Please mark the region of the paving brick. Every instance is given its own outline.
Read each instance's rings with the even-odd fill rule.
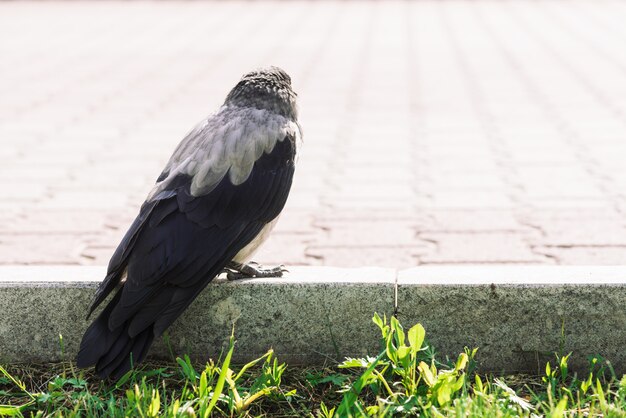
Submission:
[[[56,210],[65,209],[102,210],[108,211],[112,209],[127,207],[128,201],[128,197],[126,193],[122,192],[98,191],[90,190],[88,191],[60,191],[55,193],[50,198],[45,200],[38,205],[39,208],[52,209]]]
[[[116,248],[116,245],[106,246],[102,245],[102,246],[86,244],[80,251],[78,255],[78,262],[83,265],[108,265],[109,261],[111,258]]]
[[[477,190],[494,190],[500,193],[504,193],[505,184],[496,171],[467,171],[461,172],[457,170],[441,170],[429,169],[429,178],[418,177],[417,180],[420,185],[420,189],[433,193],[443,189],[454,192],[464,189]]]
[[[252,258],[252,260],[266,265],[278,265],[283,264],[287,266],[292,265],[320,265],[319,259],[306,256],[306,250],[311,242],[315,242],[316,234],[312,233],[304,234],[282,233],[278,232],[271,236],[266,243]]]
[[[451,209],[465,208],[466,210],[497,209],[510,209],[516,206],[514,201],[505,193],[501,191],[497,191],[469,190],[466,188],[461,190],[439,190],[434,192],[430,197],[430,201],[427,206],[429,210],[438,209],[444,210]]]
[[[532,240],[534,244],[546,246],[609,246],[622,245],[626,246],[626,228],[621,222],[615,221],[605,220],[601,218],[595,219],[586,219],[584,222],[579,219],[563,220],[551,220],[549,223],[545,222],[534,224],[542,230],[543,234]]]
[[[607,198],[594,199],[553,197],[553,198],[527,198],[527,204],[532,206],[536,211],[553,210],[562,210],[566,211],[574,209],[593,209],[599,212],[609,211],[613,208],[615,208],[616,202],[611,199]]]
[[[47,190],[45,185],[34,183],[9,183],[3,185],[2,198],[9,200],[18,200],[35,201],[40,200],[45,197]]]
[[[527,230],[527,227],[519,222],[511,211],[504,210],[496,211],[492,210],[483,209],[474,211],[460,210],[439,210],[431,212],[431,222],[419,230],[422,232],[503,232],[507,231],[514,232],[522,232]]]
[[[600,247],[535,247],[534,250],[539,253],[544,254],[554,258],[559,264],[576,265],[622,265],[626,264],[626,246],[618,246],[612,247],[608,246]]]
[[[277,224],[274,228],[274,233],[283,233],[302,234],[311,233],[313,230],[312,225],[315,213],[307,210],[303,211],[295,210],[285,211],[281,214]]]
[[[416,246],[412,248],[400,247],[337,247],[309,246],[306,250],[305,254],[309,257],[315,258],[319,260],[320,264],[327,265],[339,265],[345,267],[386,266],[392,265],[401,268],[406,268],[418,265],[417,256],[429,250],[425,246]]]
[[[34,210],[30,210],[23,214],[11,217],[6,223],[2,224],[2,217],[0,217],[0,234],[31,234],[36,233],[41,235],[48,234],[68,234],[72,235],[93,234],[98,234],[102,233],[105,227],[105,221],[106,215],[100,212],[73,210],[54,211]]]
[[[37,264],[41,265],[56,264],[79,264],[79,254],[84,246],[83,237],[75,235],[56,234],[52,235],[26,234],[19,235],[11,234],[0,234],[0,264],[10,265],[13,264]]]
[[[587,222],[614,222],[618,223],[624,220],[623,216],[612,208],[605,209],[589,208],[578,207],[580,208],[549,209],[543,210],[531,210],[520,216],[525,222],[538,225],[545,224],[549,224],[560,221],[578,221],[582,223]]]
[[[485,263],[494,264],[507,264],[512,263],[527,264],[548,263],[552,261],[532,251],[524,236],[520,234],[506,233],[469,233],[465,234],[451,233],[422,233],[419,238],[433,242],[437,246],[435,250],[418,258],[421,264],[454,264],[458,263],[479,264]],[[471,246],[471,251],[466,250]]]
[[[363,247],[372,246],[390,246],[399,247],[403,246],[410,247],[415,245],[415,226],[409,221],[349,221],[347,222],[317,222],[313,225],[327,231],[323,241],[324,245],[335,246]]]
[[[375,196],[367,196],[363,195],[350,197],[344,196],[338,196],[336,195],[327,197],[325,196],[321,198],[322,203],[340,211],[353,210],[360,211],[369,210],[373,211],[393,209],[401,209],[408,206],[415,206],[419,201],[417,196],[411,196],[407,197],[399,196],[395,196],[392,198],[380,199]]]

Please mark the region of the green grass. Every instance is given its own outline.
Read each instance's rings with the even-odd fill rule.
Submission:
[[[226,416],[243,417],[260,416],[283,417],[385,417],[396,416],[453,417],[626,417],[626,377],[618,379],[609,363],[591,359],[588,373],[581,377],[571,373],[568,368],[569,355],[558,357],[546,366],[543,376],[482,376],[475,369],[475,349],[467,349],[453,362],[441,363],[427,341],[423,326],[416,324],[406,331],[394,317],[388,320],[375,315],[373,319],[381,334],[381,352],[375,357],[347,359],[341,364],[323,368],[288,368],[277,360],[271,350],[261,357],[245,365],[233,365],[230,361],[235,348],[235,339],[231,336],[229,348],[221,360],[201,365],[193,364],[188,357],[177,358],[175,363],[147,363],[137,370],[128,373],[115,383],[100,380],[88,371],[76,370],[71,362],[42,365],[0,365],[0,416],[69,417],[87,416],[192,417]]]

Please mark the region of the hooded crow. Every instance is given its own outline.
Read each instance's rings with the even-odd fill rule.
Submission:
[[[283,268],[262,269],[252,263],[246,264],[254,252],[268,236],[287,200],[295,168],[296,146],[301,139],[301,129],[297,120],[296,95],[292,89],[290,76],[280,68],[271,67],[247,73],[230,92],[217,112],[201,122],[179,144],[142,206],[138,215],[111,258],[105,278],[96,292],[89,314],[115,289],[114,296],[84,334],[77,358],[78,368],[94,366],[99,376],[117,379],[145,358],[153,339],[160,336],[220,272],[227,271],[229,279],[278,276],[282,275]]]

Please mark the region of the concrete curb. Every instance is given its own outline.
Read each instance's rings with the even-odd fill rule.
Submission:
[[[626,335],[626,267],[504,266],[425,266],[402,271],[380,268],[341,269],[326,267],[296,267],[283,279],[260,279],[231,282],[217,280],[208,287],[169,331],[170,348],[177,354],[186,353],[199,360],[218,356],[227,343],[233,322],[237,339],[236,360],[243,361],[262,354],[272,346],[281,360],[293,364],[318,364],[335,362],[345,357],[376,354],[378,348],[378,331],[370,321],[374,312],[390,315],[398,308],[401,322],[407,326],[420,321],[426,328],[427,336],[442,357],[455,357],[465,346],[478,347],[481,370],[537,372],[557,352],[575,352],[570,363],[576,369],[585,369],[588,355],[600,355],[612,361],[618,371],[624,370]],[[42,362],[74,357],[88,322],[83,318],[94,291],[104,274],[104,267],[0,266],[0,362]],[[168,356],[169,349],[163,341],[158,341],[151,352],[155,356]],[[63,335],[65,356],[60,351],[59,334]]]

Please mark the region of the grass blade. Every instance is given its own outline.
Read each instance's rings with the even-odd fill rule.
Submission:
[[[214,391],[212,398],[207,408],[207,416],[215,406],[223,390],[229,368],[230,363],[232,355],[234,351],[234,328],[233,328],[230,339],[228,352],[221,366],[221,370]]]

